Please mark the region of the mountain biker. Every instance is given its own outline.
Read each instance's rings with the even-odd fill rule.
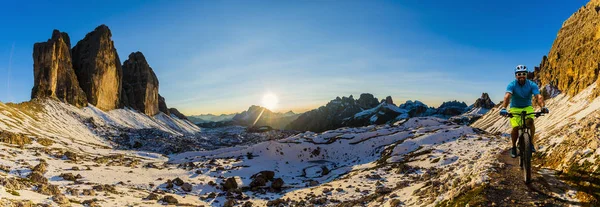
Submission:
[[[539,92],[539,88],[536,83],[530,80],[527,80],[528,71],[525,65],[518,65],[515,70],[515,77],[516,79],[507,86],[506,93],[504,97],[504,101],[500,113],[501,116],[507,116],[509,112],[505,109],[510,102],[510,113],[520,113],[524,111],[531,113],[535,112],[532,106],[532,96],[535,96],[542,113],[549,113],[549,110],[545,106],[543,98]],[[512,148],[510,154],[514,159],[517,155],[516,144],[519,134],[519,126],[521,122],[520,116],[513,116],[510,120],[512,128],[511,136],[512,140]],[[532,152],[535,152],[534,141],[535,128],[533,120],[535,116],[533,114],[527,116],[526,121],[527,125],[530,126],[531,134],[531,140]]]

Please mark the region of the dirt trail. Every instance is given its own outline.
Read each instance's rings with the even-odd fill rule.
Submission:
[[[557,178],[556,172],[548,169],[544,169],[534,168],[532,174],[532,184],[526,185],[523,180],[523,173],[520,168],[518,158],[511,158],[508,151],[504,151],[498,158],[505,166],[498,168],[498,172],[491,174],[491,183],[482,190],[489,205],[504,206],[589,206],[589,204],[579,202],[575,197],[576,192],[574,189]]]

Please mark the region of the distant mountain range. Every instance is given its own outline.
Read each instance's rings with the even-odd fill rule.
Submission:
[[[352,95],[348,97],[337,98],[331,101],[327,104],[318,108],[307,112],[303,114],[284,128],[291,130],[321,132],[342,127],[352,127],[365,126],[373,124],[389,124],[404,119],[415,117],[432,116],[447,119],[457,116],[470,111],[477,111],[477,113],[489,110],[493,105],[486,92],[473,106],[467,106],[464,102],[452,101],[445,102],[437,108],[429,107],[421,102],[409,100],[397,107],[390,96],[380,101],[371,94],[367,93],[363,93],[358,100],[355,100]],[[470,116],[465,118],[461,118],[457,123],[472,123],[471,117],[475,119],[482,116]],[[484,108],[488,110],[476,110],[477,109]]]
[[[210,114],[206,115],[190,116],[189,118],[200,127],[211,128],[236,125],[250,127],[254,126],[258,127],[263,126],[269,126],[276,129],[282,129],[292,121],[298,118],[301,115],[290,111],[283,113],[273,112],[263,107],[252,105],[245,111],[233,114],[223,114],[218,116]]]
[[[196,124],[210,122],[216,122],[227,121],[231,120],[234,116],[238,114],[239,113],[234,113],[230,114],[220,114],[222,115],[205,114],[189,116],[188,117],[189,120]]]
[[[473,105],[468,106],[464,103],[455,100],[442,103],[438,108],[430,107],[417,100],[409,100],[398,106],[394,103],[392,97],[388,96],[380,101],[370,93],[363,93],[357,100],[351,95],[347,97],[337,97],[319,108],[301,114],[297,114],[291,111],[284,113],[277,113],[260,106],[250,106],[247,110],[240,113],[216,115],[210,114],[191,116],[187,117],[200,127],[211,128],[230,126],[240,126],[253,127],[269,126],[275,129],[321,132],[342,127],[357,127],[375,124],[390,124],[406,118],[431,116],[445,119],[449,119],[455,123],[464,124],[471,124],[494,106],[487,93],[483,93],[481,98],[477,99]]]
[[[259,106],[252,105],[249,109],[245,111],[234,116],[231,121],[236,125],[249,126],[269,126],[278,129],[282,129],[292,121],[298,118],[301,114],[296,114],[291,111],[284,113],[279,113],[273,112],[263,107]]]

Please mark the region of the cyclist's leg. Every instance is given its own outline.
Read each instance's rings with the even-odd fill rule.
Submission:
[[[531,138],[530,141],[531,139],[531,145],[534,146],[535,140],[535,129],[534,120],[532,118],[528,118],[526,119],[527,125],[528,127],[529,125]]]
[[[512,147],[516,147],[516,142],[518,138],[519,132],[519,127],[513,127],[512,130],[511,134],[512,142]]]
[[[529,115],[526,119],[525,121],[530,130],[530,138],[531,136],[530,142],[533,149],[531,150],[534,151],[535,151],[534,145],[535,129],[534,120],[535,116],[533,115]],[[524,109],[528,112],[526,113],[532,113],[534,112],[534,108],[531,106],[527,107]]]
[[[518,138],[519,134],[519,127],[521,124],[521,120],[520,116],[516,116],[516,115],[509,119],[512,127],[511,138],[512,136],[512,146],[515,147],[516,147],[516,142]],[[519,113],[525,109],[523,108],[510,107],[510,113]]]
[[[519,135],[519,127],[521,123],[520,118],[519,116],[513,116],[510,120],[511,125],[512,129],[511,136],[512,146],[510,154],[514,159],[517,155],[516,143]],[[523,109],[519,108],[511,107],[510,109],[510,113],[518,113]]]

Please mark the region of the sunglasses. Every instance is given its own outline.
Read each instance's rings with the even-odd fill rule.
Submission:
[[[528,73],[526,72],[520,72],[515,74],[517,75],[515,76],[527,76]]]

